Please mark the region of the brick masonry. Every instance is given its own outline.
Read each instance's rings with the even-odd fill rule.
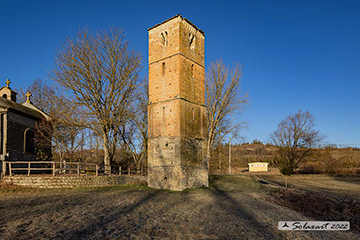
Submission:
[[[205,147],[207,135],[205,96],[204,33],[194,25],[182,16],[178,15],[148,30],[149,34],[149,104],[148,108],[149,120],[148,129],[149,133],[148,158],[148,186],[155,188],[162,188],[174,190],[182,190],[186,188],[194,188],[208,185],[208,176]]]
[[[10,183],[21,186],[25,186],[39,188],[45,188],[80,187],[88,187],[109,186],[113,185],[134,184],[146,184],[146,176],[4,176],[2,181],[6,183]]]

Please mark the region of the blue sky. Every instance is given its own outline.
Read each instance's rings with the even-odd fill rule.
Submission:
[[[159,1],[112,1],[108,0],[96,1],[40,1],[8,1],[0,0],[0,82],[4,82],[9,77],[12,81],[11,88],[28,87],[37,77],[46,80],[48,73],[52,68],[53,60],[62,40],[74,36],[78,28],[87,27],[93,30],[108,29],[111,25],[123,28],[132,46],[144,55],[144,68],[142,74],[146,75],[147,49],[147,29],[179,13],[191,21],[205,32],[206,66],[220,57],[229,65],[239,62],[244,65],[243,89],[250,94],[250,105],[241,120],[248,120],[248,130],[242,132],[248,141],[258,139],[265,142],[269,141],[269,134],[277,128],[277,124],[287,116],[300,110],[309,111],[317,118],[317,126],[327,137],[327,142],[360,147],[360,0],[326,1],[210,1]]]

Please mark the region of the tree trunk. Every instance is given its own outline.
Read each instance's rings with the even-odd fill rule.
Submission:
[[[210,173],[210,160],[211,156],[210,147],[210,141],[207,142],[207,147],[206,152],[207,150],[206,155],[206,162],[208,170],[209,175]]]
[[[110,163],[111,165],[110,153],[109,148],[109,144],[108,140],[107,135],[105,132],[103,135],[103,139],[104,155],[104,160],[105,170],[105,174],[110,174],[111,172],[111,168]]]
[[[136,164],[136,170],[137,174],[140,174],[142,172],[140,171],[141,165],[141,159],[139,159],[139,160]]]
[[[59,161],[62,162],[63,160],[63,155],[61,149],[61,148],[62,147],[58,146],[59,157]]]

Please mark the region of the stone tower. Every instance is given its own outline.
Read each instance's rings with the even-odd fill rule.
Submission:
[[[186,188],[194,188],[208,185],[208,169],[206,159],[206,144],[207,134],[205,96],[204,32],[181,15],[177,15],[148,29],[149,37],[149,73],[148,138],[148,186],[154,188],[161,188],[175,190],[182,190]]]

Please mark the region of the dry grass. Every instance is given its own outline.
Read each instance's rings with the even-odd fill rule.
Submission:
[[[360,231],[360,175],[348,175],[344,176],[332,175],[292,175],[294,176],[287,177],[289,189],[279,188],[270,192],[270,194],[273,200],[280,205],[288,207],[309,217],[321,220],[334,221],[350,221],[353,229]],[[285,182],[285,176],[259,176],[260,180],[268,183],[277,185],[284,186]]]
[[[277,202],[268,201],[268,193],[274,191],[268,185],[262,183],[254,176],[216,176],[211,178],[211,188],[189,189],[182,192],[149,189],[143,186],[128,186],[48,190],[26,189],[0,189],[0,239],[7,239],[358,239],[360,234],[352,230],[348,232],[300,232],[279,231],[277,227],[278,221],[293,220],[308,220],[311,219],[287,207],[280,206]]]
[[[282,206],[288,207],[307,216],[318,220],[331,221],[349,221],[351,224],[351,228],[360,231],[360,202],[353,199],[336,199],[325,195],[320,193],[316,193],[303,191],[291,188],[286,189],[278,189],[270,193],[271,197],[278,203]]]
[[[360,175],[349,175],[345,176],[333,175],[293,175],[288,178],[288,186],[291,187],[310,192],[316,192],[337,198],[352,198],[360,200]],[[270,183],[277,184],[281,186],[285,186],[285,177],[281,175],[273,176],[275,175],[262,175],[261,178]]]

